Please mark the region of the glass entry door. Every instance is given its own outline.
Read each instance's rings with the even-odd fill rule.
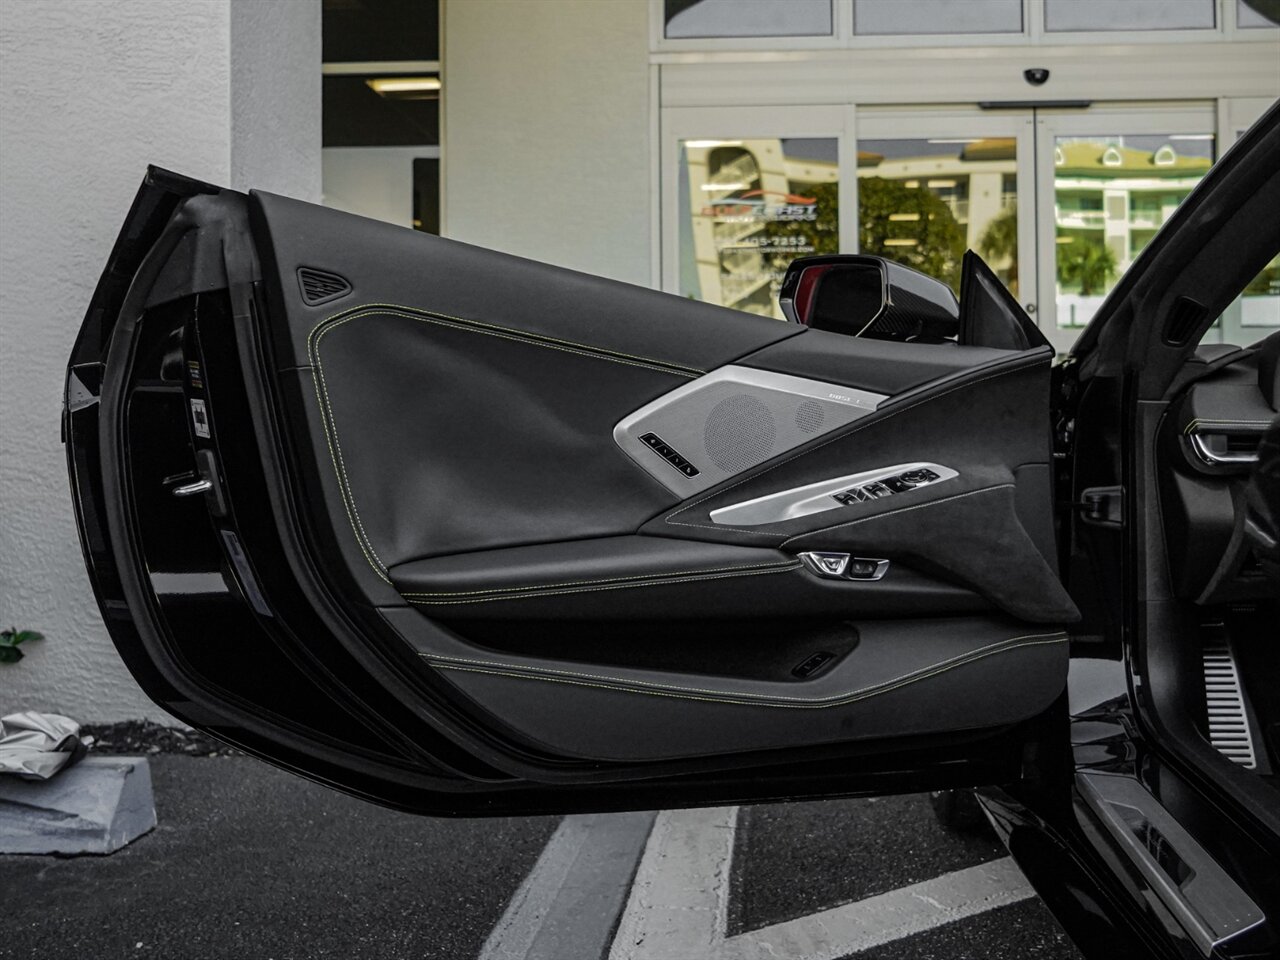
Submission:
[[[1033,315],[1036,311],[1035,202],[1031,113],[985,114],[971,109],[948,111],[860,111],[857,128],[858,252],[883,256],[946,281],[958,292],[961,257],[967,249],[977,250]]]
[[[1093,108],[1069,111],[1035,111],[1038,198],[1039,324],[1059,352],[1068,350],[1120,277],[1212,165],[1217,153],[1215,108],[1208,104],[1202,107]]]
[[[682,109],[664,111],[663,160],[664,205],[663,228],[663,287],[672,293],[782,320],[777,294],[787,266],[795,257],[856,250],[852,107],[819,106],[778,109]]]
[[[1068,350],[1116,282],[1211,165],[1218,153],[1216,109],[1206,105],[1095,106],[1083,109],[865,108],[822,106],[775,108],[673,108],[662,111],[662,285],[669,292],[780,319],[776,293],[786,267],[795,257],[835,252],[879,254],[958,286],[960,261],[966,248],[981,253],[1061,353]]]

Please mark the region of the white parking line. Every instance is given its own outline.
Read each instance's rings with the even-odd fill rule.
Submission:
[[[730,873],[738,807],[662,812],[654,824],[610,953],[612,960],[832,960],[1032,897],[1035,893],[1009,857],[961,870],[860,901],[732,937],[725,937]]]
[[[609,941],[615,917],[621,912],[629,883],[655,814],[651,812],[566,816],[509,903],[504,914],[487,939],[478,960],[562,960],[569,957],[600,957]]]

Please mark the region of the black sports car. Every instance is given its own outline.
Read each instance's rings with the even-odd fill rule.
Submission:
[[[263,192],[240,193],[150,169],[100,280],[68,365],[63,429],[85,561],[114,644],[145,691],[174,716],[277,765],[378,803],[425,814],[471,816],[668,807],[929,790],[950,810],[948,791],[972,787],[1015,859],[1088,957],[1280,956],[1280,428],[1279,333],[1251,346],[1199,346],[1203,333],[1280,249],[1280,109],[1274,109],[1215,166],[1139,258],[1068,356],[1060,359],[980,260],[968,257],[959,301],[941,284],[881,259],[851,256],[796,261],[781,287],[787,324],[515,258]]]

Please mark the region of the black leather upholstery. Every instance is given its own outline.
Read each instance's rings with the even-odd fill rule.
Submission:
[[[1050,506],[1042,497],[1037,514],[1020,518],[1015,491],[1019,466],[1048,464],[1047,395],[1047,352],[1030,351],[896,398],[876,413],[661,515],[642,527],[643,533],[777,547],[788,551],[826,549],[906,560],[979,591],[1010,614],[1041,623],[1072,623],[1079,615],[1057,578],[1051,554],[1045,555],[1025,529],[1043,522]],[[956,478],[880,500],[860,502],[795,519],[752,527],[730,527],[711,520],[713,510],[818,480],[915,460],[932,461],[957,470]]]
[[[434,689],[453,690],[459,706],[479,725],[567,757],[638,760],[997,727],[1048,707],[1065,682],[1065,646],[1055,628],[1075,615],[1053,574],[1048,530],[1047,353],[870,341],[838,337],[462,245],[270,195],[254,194],[251,207],[268,290],[276,386],[289,425],[290,463],[327,577],[365,612],[373,608],[421,655]],[[878,412],[752,470],[684,505],[622,452],[611,435],[618,420],[676,387],[731,361],[893,395]],[[846,623],[860,638],[828,672],[801,684],[716,676],[716,665],[675,675],[637,649],[609,676],[536,651],[547,624],[575,625],[579,640],[598,623],[674,623],[684,644],[697,623],[714,632],[753,617]],[[914,460],[941,462],[961,475],[928,488],[762,528],[735,529],[710,523],[710,509],[822,479]],[[794,554],[818,546],[894,561],[881,582],[834,583],[803,570]],[[300,266],[332,274],[352,287],[319,306],[305,304],[296,274]],[[496,624],[523,656],[484,648]],[[646,641],[660,648],[669,639],[658,629]]]
[[[855,338],[820,330],[802,328],[805,334],[781,340],[737,361],[741,365],[817,379],[888,395],[898,395],[934,380],[1016,356],[1017,352],[976,346],[961,346],[954,343],[937,344],[911,343],[907,349],[899,342]]]
[[[790,553],[779,550],[638,536],[629,536],[527,546],[415,561],[393,567],[388,574],[404,598],[426,615],[448,619],[561,620],[710,620],[770,616],[800,619],[822,615],[837,617],[891,617],[908,608],[916,615],[986,609],[988,604],[968,590],[919,573],[902,563],[893,565],[881,581],[838,582],[816,578]]]
[[[392,609],[383,614],[429,663],[508,726],[546,750],[572,756],[636,761],[995,727],[1025,719],[1050,704],[1065,686],[1066,635],[1052,628],[1030,629],[1016,621],[982,618],[860,622],[858,646],[831,669],[809,682],[791,683],[717,677],[711,664],[706,674],[674,674],[616,666],[603,667],[478,648],[409,611]]]

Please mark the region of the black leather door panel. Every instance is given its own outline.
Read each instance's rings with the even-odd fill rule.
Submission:
[[[904,560],[977,590],[1011,615],[1042,623],[1072,623],[1079,614],[1058,580],[1053,557],[1031,534],[1046,523],[1050,506],[1040,484],[1037,499],[1016,496],[1020,470],[1048,465],[1047,390],[1048,351],[1028,351],[979,369],[890,401],[871,415],[657,517],[641,529],[648,534],[777,547],[789,551],[827,549]],[[793,519],[747,527],[716,523],[711,514],[717,509],[828,478],[910,461],[931,461],[956,470],[959,476],[882,499],[854,502]]]
[[[389,576],[401,595],[424,615],[452,620],[611,620],[699,621],[780,615],[797,619],[822,615],[839,618],[893,616],[908,608],[915,616],[985,610],[989,605],[969,590],[919,573],[904,564],[894,565],[877,581],[833,581],[816,578],[793,554],[777,550],[652,537],[632,536],[528,546],[422,560],[391,567]]]
[[[1066,635],[1054,629],[1029,629],[1015,621],[989,618],[857,622],[858,646],[815,680],[795,683],[716,677],[711,663],[706,674],[681,674],[554,660],[478,648],[402,607],[382,612],[429,663],[497,719],[553,752],[571,756],[637,761],[997,727],[1018,722],[1044,710],[1065,685]]]
[[[934,380],[1015,357],[1017,352],[949,343],[935,344],[913,343],[906,352],[898,342],[861,339],[827,331],[806,329],[805,334],[774,343],[738,361],[740,365],[818,379],[887,395],[900,394]]]
[[[428,688],[448,691],[470,723],[563,757],[626,762],[1002,727],[1042,711],[1062,689],[1065,655],[1055,628],[1075,615],[1056,580],[1044,534],[1050,504],[1042,479],[1048,464],[1047,354],[842,338],[466,246],[268,195],[254,195],[251,205],[271,303],[272,358],[312,539],[324,553],[325,572],[354,600],[418,652]],[[769,426],[749,416],[691,425],[680,445],[720,442],[726,462],[760,463],[686,504],[626,454],[613,437],[620,420],[682,385],[735,362],[814,381],[811,399],[854,386],[888,396],[874,412],[845,427],[813,426],[815,440],[778,456],[754,433]],[[712,509],[867,469],[930,461],[957,472],[927,487],[758,527],[716,525]],[[816,677],[802,682],[744,677],[741,664],[767,635],[734,653],[738,674],[720,675],[713,657],[683,673],[670,671],[671,645],[697,645],[699,627],[731,643],[732,624],[752,621],[796,624],[772,656],[784,659],[829,628],[857,634]],[[624,623],[631,633],[627,665],[607,667],[553,657],[547,635],[558,627],[575,644]],[[880,581],[819,579],[796,559],[799,551],[825,548],[891,562]],[[300,267],[337,275],[350,289],[321,304],[307,303]],[[972,691],[1000,689],[1017,674],[1009,692],[976,699]],[[654,636],[636,638],[636,624],[655,624]],[[764,453],[735,459],[733,443]],[[496,630],[505,638],[502,650],[485,646]]]
[[[308,363],[308,338],[319,322],[354,307],[375,305],[423,310],[469,322],[490,324],[553,340],[565,340],[622,355],[665,360],[696,371],[709,370],[802,331],[800,327],[472,246],[256,190],[249,196],[255,239],[266,260],[264,268],[273,278],[283,323],[277,328],[277,359],[280,367]],[[304,302],[296,271],[307,267],[339,275],[352,287],[342,298],[314,306]]]

